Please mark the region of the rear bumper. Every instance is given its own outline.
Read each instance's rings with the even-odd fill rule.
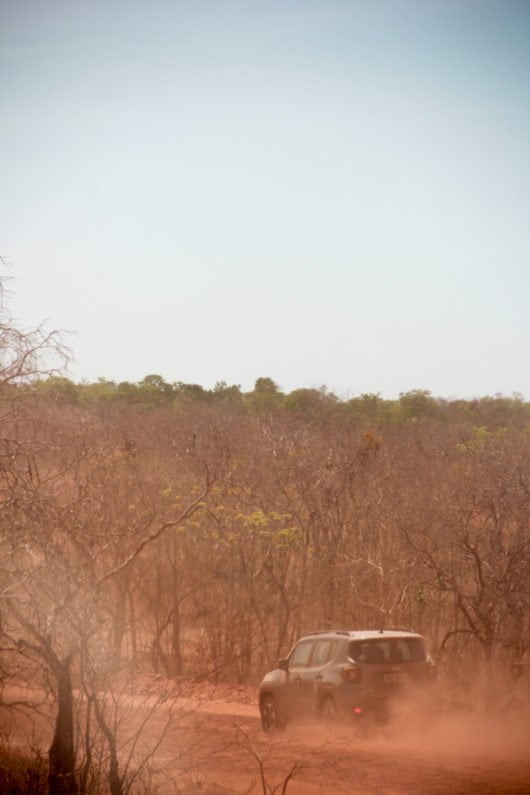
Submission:
[[[384,723],[389,721],[391,716],[395,699],[386,695],[364,695],[361,693],[341,700],[339,704],[339,709],[342,715],[348,720],[361,721],[369,720],[379,723]]]

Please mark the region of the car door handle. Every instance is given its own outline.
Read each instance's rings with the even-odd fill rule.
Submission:
[[[294,678],[295,683],[299,684],[303,681],[302,680],[300,675],[296,675]]]
[[[323,679],[323,675],[319,673],[316,677],[317,682],[318,681],[321,681]]]

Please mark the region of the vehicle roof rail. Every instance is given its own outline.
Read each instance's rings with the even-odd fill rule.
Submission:
[[[307,636],[326,634],[341,634],[349,636],[350,632],[349,631],[330,628],[331,629],[325,629],[308,632],[304,637]]]
[[[404,632],[414,634],[418,634],[416,630],[410,628],[404,627],[386,627],[380,629],[380,633],[389,632]]]

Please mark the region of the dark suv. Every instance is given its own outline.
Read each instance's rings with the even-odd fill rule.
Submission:
[[[265,732],[283,728],[292,718],[321,717],[329,723],[337,718],[382,722],[388,719],[392,702],[399,697],[409,697],[415,691],[433,682],[436,677],[436,667],[426,651],[423,637],[412,630],[404,629],[382,630],[328,630],[315,632],[302,637],[295,645],[287,658],[279,660],[278,668],[265,676],[259,687],[259,703],[262,726]]]

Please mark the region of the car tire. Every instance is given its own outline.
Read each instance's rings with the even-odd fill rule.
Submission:
[[[335,699],[331,696],[325,697],[320,706],[319,715],[320,719],[326,726],[330,728],[336,724],[337,720],[337,709]]]
[[[285,727],[285,721],[280,718],[273,695],[267,694],[260,700],[260,707],[261,723],[263,731],[267,734],[271,734],[275,732],[282,731]]]

